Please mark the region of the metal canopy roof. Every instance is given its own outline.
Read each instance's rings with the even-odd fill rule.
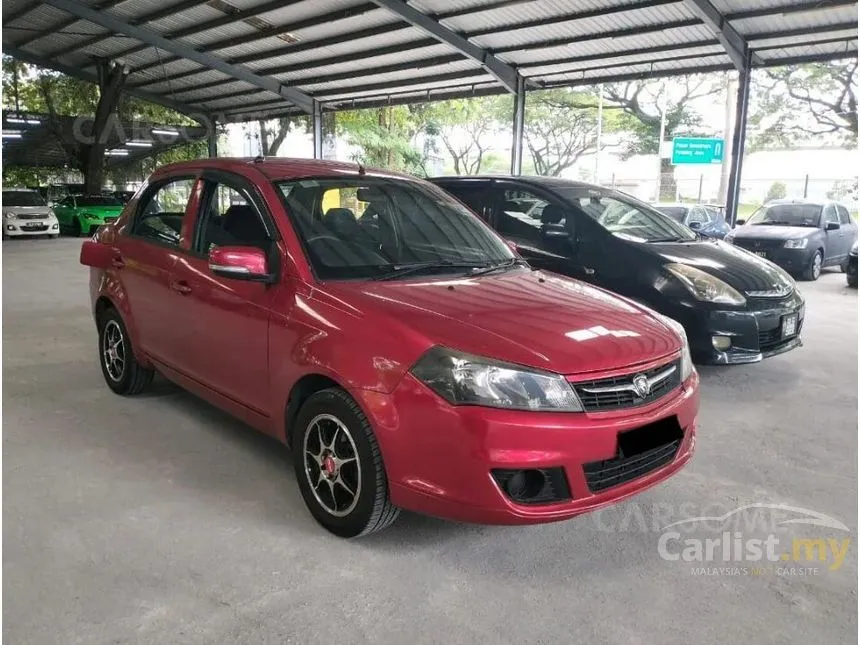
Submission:
[[[58,116],[52,119],[46,114],[3,113],[2,124],[4,133],[3,148],[3,164],[36,167],[61,167],[68,163],[68,156],[61,141],[70,147],[75,146],[80,137],[91,137],[93,119],[68,116]],[[113,151],[104,158],[107,169],[138,161],[181,144],[204,139],[207,135],[207,129],[199,126],[168,126],[138,122],[124,122],[114,118],[106,128],[104,139],[107,149]]]
[[[825,60],[857,55],[857,0],[504,0],[286,0],[4,0],[3,5],[3,50],[22,60],[90,80],[94,79],[97,59],[120,60],[130,69],[126,92],[189,113],[228,122],[312,112],[315,107],[329,110],[514,91],[521,76],[529,89],[741,68],[749,54],[753,67]]]

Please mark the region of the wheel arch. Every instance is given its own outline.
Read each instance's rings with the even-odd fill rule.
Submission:
[[[295,422],[302,406],[309,397],[320,391],[335,387],[348,391],[344,386],[330,375],[315,372],[303,375],[291,387],[284,406],[284,441],[289,447],[292,443],[291,439],[295,426]]]

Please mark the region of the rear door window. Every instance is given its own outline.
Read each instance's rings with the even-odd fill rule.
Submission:
[[[162,244],[178,248],[180,244],[182,225],[195,182],[193,177],[182,177],[168,180],[150,189],[141,199],[132,229],[132,234]]]

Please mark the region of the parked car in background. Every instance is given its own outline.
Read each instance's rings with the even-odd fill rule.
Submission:
[[[838,266],[845,270],[850,249],[857,239],[857,226],[845,207],[835,202],[819,202],[803,200],[774,200],[762,206],[747,220],[737,220],[738,226],[726,237],[726,241],[748,250],[775,263],[791,273],[807,280],[818,280],[823,267]]]
[[[110,191],[104,194],[108,196],[114,197],[124,204],[131,200],[135,196],[135,191]]]
[[[858,243],[855,241],[849,253],[849,256],[846,268],[847,283],[849,287],[858,288]]]
[[[721,241],[700,239],[694,232],[646,204],[617,191],[580,182],[544,177],[442,177],[431,180],[455,195],[516,246],[521,254],[535,267],[568,275],[624,295],[684,324],[694,356],[698,361],[723,364],[752,362],[799,347],[806,306],[791,277],[778,266]],[[518,210],[519,199],[542,200],[541,216],[532,218]]]
[[[51,212],[45,200],[37,190],[24,189],[4,188],[2,192],[3,237],[36,236],[45,236],[55,238],[59,235],[59,225],[57,219]]]
[[[575,280],[530,269],[490,228],[440,189],[416,179],[334,162],[274,159],[253,161],[223,158],[174,164],[158,170],[125,213],[82,245],[81,261],[91,267],[90,291],[99,340],[99,360],[107,385],[118,394],[138,394],[158,372],[291,446],[300,491],[315,520],[337,535],[352,538],[390,525],[401,508],[454,519],[484,523],[525,524],[566,519],[631,496],[674,474],[693,454],[699,382],[681,325],[633,302]]]
[[[71,231],[75,236],[89,235],[99,226],[115,221],[121,214],[124,204],[113,196],[97,195],[72,195],[64,198],[54,205],[53,211],[63,229]]]
[[[704,237],[722,239],[731,229],[718,207],[707,205],[675,203],[658,203],[652,205],[659,211],[693,230]]]

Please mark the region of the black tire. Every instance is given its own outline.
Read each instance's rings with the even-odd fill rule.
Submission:
[[[840,271],[843,273],[847,273],[848,267],[848,259],[847,259],[841,264],[840,265]]]
[[[59,234],[50,234],[48,237],[51,239],[57,239],[59,236]]]
[[[858,288],[858,277],[855,273],[855,275],[848,275],[847,278],[847,285],[852,288]]]
[[[74,218],[73,223],[72,229],[74,237],[81,237],[83,234],[82,226],[79,218]]]
[[[811,259],[808,265],[804,270],[802,274],[803,280],[810,281],[816,281],[820,276],[823,265],[823,254],[821,250],[817,250]]]
[[[303,405],[298,414],[291,444],[296,475],[301,494],[309,510],[317,522],[333,534],[346,538],[363,536],[386,528],[396,520],[400,510],[389,501],[388,482],[380,450],[370,424],[358,405],[347,392],[339,388],[331,388],[314,393]],[[322,458],[328,449],[327,459],[336,470],[325,473]],[[355,461],[351,461],[349,454],[355,452]],[[312,486],[311,479],[317,479],[317,487]]]
[[[110,307],[100,315],[98,321],[98,356],[104,379],[109,388],[118,395],[134,395],[140,393],[152,382],[154,375],[154,370],[143,367],[136,360],[125,324],[117,311]],[[116,338],[117,332],[119,345],[114,345],[115,359],[111,360],[107,347],[112,344],[109,338]],[[121,366],[119,361],[121,355]]]

